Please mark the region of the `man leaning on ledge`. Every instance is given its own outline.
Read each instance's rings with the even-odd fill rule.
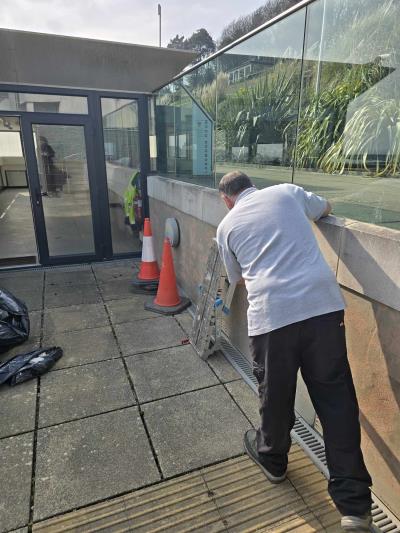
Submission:
[[[324,259],[308,220],[316,221],[332,212],[327,200],[292,184],[282,184],[259,190],[254,187],[249,177],[240,171],[225,174],[219,185],[220,195],[230,211],[217,228],[217,241],[230,283],[245,282],[248,296],[248,331],[253,362],[253,372],[257,379],[260,402],[260,428],[248,430],[244,437],[245,450],[252,460],[258,464],[272,483],[285,481],[291,440],[290,433],[295,421],[294,406],[298,370],[300,369],[323,429],[329,474],[328,491],[342,516],[341,524],[344,531],[374,531],[371,516],[371,478],[366,468],[360,446],[360,429],[358,404],[347,356],[344,320],[344,302],[336,278]]]

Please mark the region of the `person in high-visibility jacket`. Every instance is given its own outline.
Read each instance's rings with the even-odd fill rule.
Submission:
[[[136,226],[139,230],[141,228],[142,220],[142,201],[139,181],[141,172],[137,171],[130,177],[128,185],[124,193],[124,211],[127,222],[132,226]]]

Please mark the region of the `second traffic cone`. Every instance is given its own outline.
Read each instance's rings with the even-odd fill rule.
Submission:
[[[144,281],[157,281],[160,275],[154,251],[151,226],[150,219],[146,217],[144,224],[143,240],[142,253],[142,258],[138,279]]]
[[[135,277],[133,281],[133,288],[134,292],[149,294],[153,293],[154,294],[157,290],[160,274],[154,251],[152,233],[150,219],[146,218],[144,222],[142,257],[139,272]]]
[[[164,241],[160,279],[156,297],[153,302],[145,303],[145,309],[167,315],[177,314],[190,305],[190,300],[184,297],[180,297],[178,292],[172,254],[170,241],[166,238]]]

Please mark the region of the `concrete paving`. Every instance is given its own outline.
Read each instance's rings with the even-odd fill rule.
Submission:
[[[0,531],[3,532],[18,528],[28,524],[30,512],[31,479],[32,473],[33,440],[33,432],[0,440],[0,453],[1,457],[0,468],[0,477],[2,481],[0,484]]]
[[[179,394],[186,392],[219,384],[219,380],[212,371],[197,355],[193,348],[189,345],[166,349],[132,356],[126,358],[126,363],[132,379],[140,403],[148,402],[162,398]]]
[[[55,371],[44,375],[41,380],[41,387],[39,421],[39,427],[49,426],[61,423],[127,407],[135,404],[135,398],[131,389],[122,361],[119,359]]]
[[[12,357],[21,353],[25,353],[40,348],[40,336],[35,337],[29,337],[28,340],[21,344],[15,346],[5,351],[0,353],[0,362],[2,363],[6,361]]]
[[[43,429],[38,430],[34,516],[37,520],[78,507],[158,481],[160,478],[137,406],[126,409],[112,412]]]
[[[108,301],[106,305],[111,321],[113,325],[121,324],[129,322],[134,322],[139,319],[156,318],[160,316],[152,312],[144,309],[144,303],[155,297],[144,295],[134,294],[128,298]]]
[[[213,370],[219,379],[223,383],[227,383],[232,381],[241,379],[241,377],[231,364],[227,361],[225,357],[219,352],[218,352],[209,357],[208,362],[209,365]]]
[[[252,389],[242,380],[238,380],[226,384],[226,388],[246,416],[251,422],[253,426],[258,427],[260,417],[259,412],[259,408],[258,401],[255,400],[255,395]]]
[[[138,320],[134,326],[130,323],[116,325],[115,330],[116,336],[122,351],[123,355],[128,355],[156,350],[181,345],[184,336],[181,329],[173,317],[160,317],[150,321],[146,320]]]
[[[190,331],[191,317],[186,313],[180,317],[165,317],[143,310],[143,304],[147,297],[130,293],[132,278],[138,267],[130,261],[117,261],[112,263],[34,271],[0,273],[0,283],[7,283],[17,296],[35,293],[34,311],[30,310],[32,334],[28,341],[3,353],[0,362],[15,354],[28,351],[34,347],[56,345],[63,347],[64,355],[49,372],[40,378],[14,388],[0,386],[0,415],[3,421],[0,434],[1,478],[10,481],[0,486],[0,529],[0,533],[30,526],[39,521],[95,503],[118,497],[141,487],[149,487],[172,476],[184,474],[194,469],[242,454],[242,434],[251,424],[251,399],[241,387],[227,388],[239,382],[240,377],[221,355],[212,356],[208,362],[201,361],[191,347],[180,344]],[[93,296],[98,303],[69,303],[67,294]],[[258,400],[254,394],[254,410]],[[34,479],[32,484],[32,460]]]
[[[41,327],[42,317],[42,313],[41,309],[36,311],[32,311],[29,313],[30,325],[30,336],[33,337],[40,337]]]
[[[142,406],[149,431],[164,476],[169,477],[195,469],[199,467],[239,455],[243,453],[243,434],[251,425],[238,408],[223,386],[219,385],[207,389],[191,392],[146,404]]]
[[[67,307],[71,305],[90,304],[101,302],[101,295],[94,285],[79,285],[75,286],[65,285],[58,285],[56,286],[46,287],[45,296],[45,307],[48,309],[59,307]]]
[[[191,318],[188,313],[175,317],[163,317],[142,309],[146,296],[130,294],[130,283],[136,268],[130,260],[101,265],[0,275],[0,279],[25,294],[42,293],[35,311],[30,310],[33,336],[26,342],[0,355],[0,362],[38,346],[60,345],[65,354],[47,374],[17,387],[0,386],[0,415],[2,422],[0,433],[0,478],[6,481],[6,490],[0,492],[0,533],[29,527],[39,531],[42,521],[68,513],[95,504],[117,509],[127,520],[128,531],[135,527],[136,518],[127,510],[138,493],[138,506],[146,494],[136,490],[152,491],[173,477],[198,476],[205,488],[205,496],[201,495],[199,505],[206,501],[216,525],[223,525],[219,512],[215,514],[215,498],[206,486],[213,481],[197,470],[236,457],[243,459],[242,439],[244,431],[257,423],[258,399],[221,354],[212,355],[207,362],[201,360],[190,346],[180,344],[190,333]],[[97,303],[69,304],[67,295],[81,293],[95,296]],[[212,531],[199,517],[193,521],[199,531]],[[297,506],[298,495],[291,492]]]
[[[65,368],[119,357],[119,350],[110,326],[102,326],[104,327],[86,329],[52,334],[44,336],[44,344],[48,346],[57,345],[61,346],[64,352],[63,356],[56,364],[54,368]]]
[[[85,304],[83,305],[71,305],[68,307],[62,307],[50,310],[45,310],[44,315],[44,331],[45,335],[71,331],[83,330],[108,325],[108,318],[103,304]]]
[[[105,282],[99,282],[99,288],[102,295],[103,300],[105,301],[123,299],[131,298],[134,294],[131,283],[130,284],[130,279],[121,278],[115,279],[115,278],[109,280]]]
[[[7,385],[0,387],[0,438],[6,437],[35,430],[35,420],[37,396],[37,380],[33,380],[11,388]]]

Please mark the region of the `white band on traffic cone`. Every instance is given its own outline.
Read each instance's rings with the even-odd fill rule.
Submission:
[[[145,236],[143,237],[142,248],[142,262],[152,262],[156,261],[156,258],[153,245],[153,241],[151,236]]]

